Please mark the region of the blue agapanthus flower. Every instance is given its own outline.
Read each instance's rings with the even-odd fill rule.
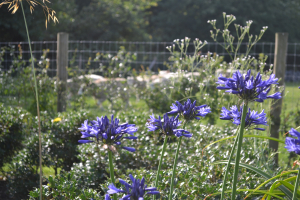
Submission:
[[[218,79],[219,79],[217,83],[225,86],[218,86],[217,89],[226,90],[225,92],[229,92],[233,94],[237,94],[241,99],[248,101],[253,101],[262,102],[266,99],[269,98],[276,99],[280,99],[281,97],[281,93],[279,92],[274,93],[276,94],[268,95],[268,94],[271,89],[270,85],[274,84],[278,84],[278,80],[273,73],[267,81],[262,81],[262,77],[260,73],[258,73],[255,79],[251,74],[251,70],[248,70],[244,78],[243,75],[238,71],[234,72],[232,78],[226,78],[221,75],[220,75]]]
[[[289,132],[292,136],[297,138],[297,139],[290,137],[286,137],[285,144],[286,144],[285,148],[290,152],[294,152],[299,155],[300,155],[300,133],[294,129],[292,127],[291,130]]]
[[[129,176],[132,182],[132,185],[128,184],[128,183],[121,179],[119,179],[119,182],[126,187],[124,188],[126,189],[122,190],[117,188],[116,187],[113,183],[108,186],[109,190],[107,192],[108,194],[123,193],[127,194],[118,200],[143,200],[145,194],[150,194],[154,195],[159,194],[159,191],[154,187],[147,187],[147,185],[145,185],[145,181],[144,176],[141,180],[137,179],[136,179],[130,174]],[[109,195],[106,195],[105,200],[110,200],[110,199]]]
[[[179,116],[178,114],[176,117],[169,117],[168,114],[164,114],[163,119],[162,121],[160,116],[159,115],[157,120],[154,115],[155,114],[151,115],[149,120],[148,121],[148,131],[152,131],[161,130],[161,132],[167,135],[174,135],[178,137],[183,136],[188,137],[192,137],[192,135],[190,132],[183,129],[178,129],[177,127],[181,125],[181,121],[178,120]]]
[[[190,99],[188,99],[183,105],[179,102],[177,100],[175,105],[174,102],[170,108],[173,109],[167,114],[179,114],[183,116],[185,120],[190,120],[195,119],[200,120],[200,117],[204,117],[209,113],[211,112],[211,108],[206,105],[196,106],[196,100],[192,103]]]
[[[88,143],[95,142],[99,143],[101,142],[104,144],[111,145],[115,144],[117,145],[121,145],[121,140],[124,139],[137,139],[137,137],[135,137],[133,133],[134,133],[138,130],[137,129],[134,124],[122,123],[124,124],[119,124],[119,119],[115,118],[115,120],[113,114],[111,117],[111,121],[106,117],[108,116],[103,117],[103,115],[101,118],[97,117],[97,120],[91,121],[89,124],[88,120],[85,120],[80,129],[82,134],[81,138],[95,138],[95,140],[80,140],[77,142],[82,143]],[[130,147],[125,147],[123,146],[122,148],[129,151],[134,152],[135,150],[134,148]],[[126,135],[129,134],[129,136]]]
[[[250,126],[257,125],[263,125],[267,126],[267,120],[265,112],[264,114],[264,110],[260,113],[259,113],[256,111],[251,111],[249,107],[247,114],[246,115],[245,124],[245,128],[249,128]],[[222,107],[222,111],[220,119],[225,120],[232,120],[233,124],[239,125],[241,124],[241,120],[243,109],[242,105],[239,112],[237,105],[233,105],[228,111],[225,107]],[[263,128],[257,128],[257,127],[253,129],[260,130],[266,130]]]

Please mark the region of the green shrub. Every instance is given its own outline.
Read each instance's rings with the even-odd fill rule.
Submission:
[[[9,166],[9,170],[6,174],[8,181],[7,186],[7,192],[11,198],[16,199],[25,199],[27,196],[29,191],[34,187],[38,187],[39,183],[39,143],[39,139],[37,133],[37,128],[32,136],[28,137],[24,143],[25,148],[18,153],[13,159]],[[51,162],[50,157],[48,153],[48,149],[42,147],[42,152],[43,166],[50,166]],[[41,146],[45,146],[45,142],[43,142]]]
[[[42,125],[44,134],[45,145],[43,148],[48,148],[48,153],[51,158],[52,163],[51,164],[55,171],[56,175],[59,167],[66,171],[70,170],[74,162],[79,162],[80,160],[76,157],[79,153],[77,148],[78,144],[78,140],[80,139],[82,134],[78,129],[87,117],[87,113],[83,111],[75,112],[72,111],[70,112],[61,113],[57,116],[62,120],[58,122],[53,122],[53,119],[46,113],[42,113],[42,119],[44,118]]]
[[[53,167],[57,175],[58,168],[69,171],[75,162],[81,161],[76,157],[79,153],[77,147],[81,134],[78,128],[87,116],[83,110],[82,112],[71,112],[58,114],[62,120],[58,122],[53,122],[53,120],[46,111],[41,113],[42,145],[42,152],[43,166]],[[6,175],[8,178],[7,191],[11,197],[18,199],[26,197],[31,189],[38,186],[39,182],[39,166],[38,129],[37,118],[35,117],[32,124],[28,129],[31,135],[23,142],[24,149],[19,152],[12,160],[9,166],[10,170]]]
[[[75,173],[71,172],[69,173],[63,173],[58,176],[54,177],[50,176],[47,180],[47,185],[43,185],[43,199],[53,199],[60,200],[71,199],[90,200],[91,198],[95,199],[95,197],[100,197],[99,193],[95,190],[91,189],[84,189],[84,188],[81,183],[77,180]],[[30,199],[30,200],[37,199],[39,199],[40,192],[39,188],[34,189],[36,190],[30,191],[29,195]]]
[[[25,130],[25,121],[29,114],[22,109],[23,108],[18,108],[6,107],[2,104],[0,104],[0,169],[2,168],[4,164],[10,162],[15,154],[20,150],[23,148],[22,142],[25,138],[26,133]]]

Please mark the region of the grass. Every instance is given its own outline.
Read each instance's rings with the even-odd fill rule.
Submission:
[[[54,168],[50,167],[52,168],[47,167],[43,167],[43,176],[47,177],[47,179],[50,175],[55,176],[55,172]],[[58,174],[60,174],[61,168],[58,168]],[[39,170],[38,171],[39,173]]]
[[[289,114],[292,111],[296,112],[299,108],[300,109],[299,105],[300,95],[300,91],[298,87],[300,86],[300,83],[286,83],[285,92],[283,100],[283,109],[281,114],[282,120],[283,123],[283,120],[289,120],[287,119],[289,118],[285,119],[285,115]],[[289,163],[289,155],[290,155],[284,147],[285,146],[284,144],[280,144],[279,147],[279,162],[280,166],[285,167],[288,165],[290,165],[293,163]],[[281,132],[280,137],[281,141],[285,139],[285,133]],[[297,128],[295,127],[287,127],[288,131],[291,128]],[[296,158],[295,156],[294,161]]]
[[[286,106],[286,112],[294,111],[297,106],[298,106],[300,98],[300,89],[298,88],[300,85],[300,83],[286,83],[285,92],[283,100],[283,106]]]

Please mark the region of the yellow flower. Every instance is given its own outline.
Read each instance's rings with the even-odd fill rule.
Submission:
[[[52,121],[55,122],[60,122],[62,119],[58,117],[59,118],[56,118]]]

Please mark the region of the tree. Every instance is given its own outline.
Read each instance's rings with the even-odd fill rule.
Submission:
[[[28,19],[28,23],[32,40],[55,40],[57,32],[68,32],[70,35],[70,39],[79,40],[119,40],[123,41],[128,40],[149,40],[149,35],[146,31],[148,10],[151,6],[155,6],[158,0],[69,0],[67,1],[52,1],[51,8],[56,11],[59,24],[48,24],[48,28],[46,31],[44,24],[44,19],[42,11],[34,12],[31,16],[30,14],[28,6],[24,5]],[[20,41],[25,39],[25,36],[23,32],[23,23],[21,13],[16,13],[14,16],[7,12],[1,12],[8,8],[4,6],[0,10],[0,18],[5,20],[0,20],[0,27],[1,33],[5,33],[5,37],[1,37],[0,41]]]
[[[297,25],[300,19],[299,8],[299,1],[269,0],[225,0],[227,1],[219,0],[187,0],[183,1],[177,0],[163,0],[159,2],[157,7],[152,7],[148,10],[152,13],[149,21],[148,32],[153,36],[153,40],[158,41],[168,41],[179,38],[180,39],[186,36],[193,38],[198,38],[202,40],[209,40],[211,27],[207,22],[208,20],[217,19],[217,24],[222,30],[223,20],[222,13],[233,14],[238,19],[234,22],[242,25],[246,25],[246,21],[253,20],[252,32],[258,34],[263,26],[268,26],[269,28],[265,34],[261,41],[274,42],[275,38],[275,32],[289,32],[289,41],[295,42],[300,40],[300,29]]]

